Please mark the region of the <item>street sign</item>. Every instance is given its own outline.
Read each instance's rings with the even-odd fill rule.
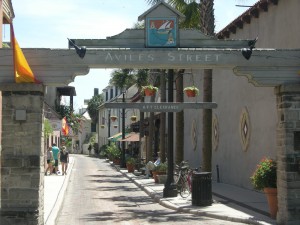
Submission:
[[[137,109],[143,112],[179,112],[184,110],[185,109],[212,109],[217,107],[217,104],[213,102],[209,102],[181,103],[172,103],[168,102],[166,103],[105,103],[104,106],[106,108],[116,108],[133,109],[131,108]]]

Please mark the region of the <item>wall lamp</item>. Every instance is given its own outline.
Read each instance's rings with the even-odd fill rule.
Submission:
[[[245,59],[249,60],[251,57],[252,53],[252,49],[255,48],[255,43],[257,42],[258,38],[257,36],[255,39],[248,42],[248,46],[250,47],[246,48],[243,48],[242,51],[242,55],[243,55]]]
[[[84,47],[80,47],[76,45],[73,41],[68,38],[69,42],[69,46],[74,47],[76,51],[76,53],[77,53],[79,57],[83,59],[86,53],[86,48]]]

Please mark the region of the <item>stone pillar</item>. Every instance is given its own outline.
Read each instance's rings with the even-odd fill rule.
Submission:
[[[300,224],[300,150],[300,87],[299,83],[294,85],[283,85],[275,88],[275,92],[277,96],[278,122],[277,129],[277,157],[278,167],[277,171],[278,201],[279,210],[277,216],[277,220],[278,224]]]
[[[1,164],[1,203],[0,224],[4,224],[8,225],[13,224],[39,225],[44,223],[44,158],[43,133],[43,113],[44,89],[42,85],[32,84],[1,84],[0,89],[2,92],[2,110],[3,126],[2,141]]]

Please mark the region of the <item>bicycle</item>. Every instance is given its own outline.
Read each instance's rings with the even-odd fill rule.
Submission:
[[[188,162],[186,161],[182,161],[180,164],[175,166],[174,179],[175,183],[177,186],[177,188],[182,198],[187,198],[190,194],[192,190],[192,176],[195,171],[198,171],[198,168],[192,169],[189,166]]]

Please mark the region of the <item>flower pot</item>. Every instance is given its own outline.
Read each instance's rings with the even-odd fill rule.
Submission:
[[[106,127],[103,125],[101,125],[101,128],[104,129]]]
[[[117,158],[113,159],[113,163],[116,165],[120,165],[120,159],[115,159]]]
[[[128,172],[129,173],[133,173],[134,171],[134,165],[132,164],[126,164],[126,165]]]
[[[132,116],[131,119],[131,121],[136,121],[137,120],[136,116]]]
[[[158,176],[159,175],[165,175],[166,173],[167,172],[153,171],[152,172],[154,180],[155,183],[159,183]]]
[[[118,125],[115,125],[112,127],[117,128],[118,128]]]
[[[157,175],[159,185],[160,184],[165,184],[167,179],[167,174],[162,174],[164,175]]]
[[[266,194],[269,207],[270,216],[272,219],[276,219],[276,217],[278,209],[277,192],[277,188],[264,188],[264,193]]]
[[[154,89],[144,89],[144,92],[145,96],[154,96],[156,92],[156,90]]]
[[[185,90],[185,92],[188,98],[189,97],[195,97],[196,95],[196,91],[194,90]]]

